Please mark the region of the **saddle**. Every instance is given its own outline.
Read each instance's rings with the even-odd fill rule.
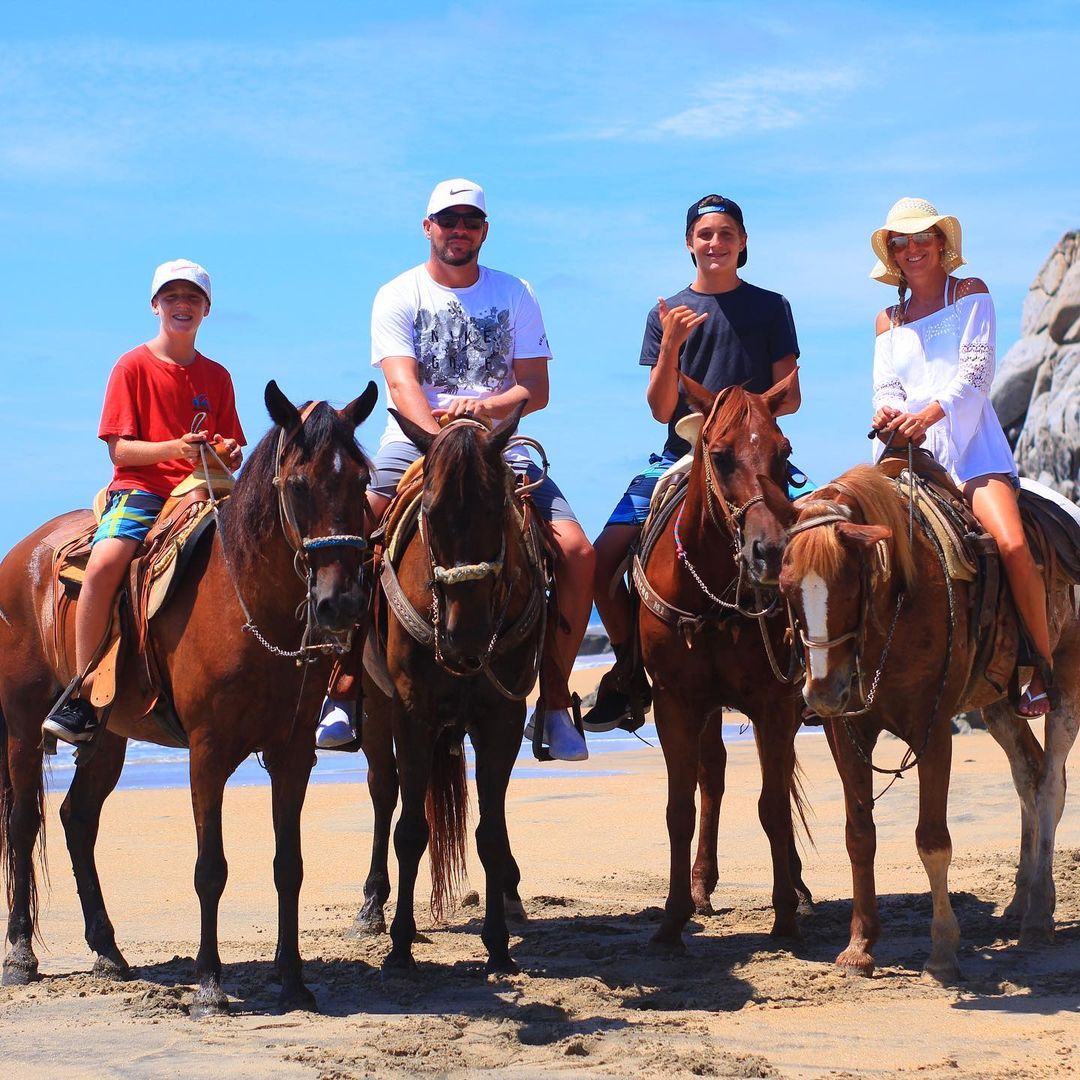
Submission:
[[[893,478],[903,499],[914,491],[917,515],[938,548],[951,579],[968,584],[970,637],[974,657],[965,696],[971,708],[998,699],[1008,688],[1013,697],[1018,693],[1016,667],[1032,665],[1035,652],[1021,623],[1003,574],[995,541],[974,517],[948,473],[924,450],[914,450],[911,459],[911,479],[906,451],[886,451],[877,466]],[[1036,482],[1023,479],[1019,498],[1021,517],[1030,550],[1048,588],[1060,567],[1074,587],[1074,598],[1080,581],[1080,509]]]
[[[94,681],[90,702],[97,708],[110,709],[117,695],[120,672],[128,668],[132,673],[124,685],[126,705],[135,703],[130,719],[151,718],[157,725],[152,742],[185,747],[188,740],[169,699],[150,636],[150,620],[160,612],[174,594],[200,539],[214,522],[214,509],[205,477],[194,474],[181,483],[166,502],[131,565],[127,579],[116,597],[111,631],[92,669]],[[105,505],[104,490],[95,499],[93,512],[69,516],[42,541],[51,550],[52,662],[60,682],[67,685],[78,675],[73,666],[73,643],[69,634],[71,611],[81,591],[93,536]],[[232,487],[231,478],[213,477],[215,494]]]

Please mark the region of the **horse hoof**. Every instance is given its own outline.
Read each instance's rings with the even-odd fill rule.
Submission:
[[[873,957],[864,952],[848,950],[838,956],[835,962],[841,973],[848,977],[858,977],[869,978],[874,974],[875,964]]]
[[[678,957],[686,954],[686,946],[680,937],[673,940],[656,934],[651,938],[646,950],[653,955],[667,957]]]
[[[785,919],[783,920],[776,919],[770,931],[770,937],[785,939],[795,941],[802,941],[802,935],[796,921]]]
[[[384,934],[388,928],[383,914],[380,910],[377,914],[366,916],[362,913],[357,916],[350,928],[346,933],[346,937],[353,940]]]
[[[695,903],[695,914],[701,916],[714,916],[716,912],[712,904],[710,899],[706,898],[704,901]]]
[[[518,973],[519,969],[517,964],[508,956],[497,960],[493,958],[489,958],[485,966],[485,975],[513,975]]]
[[[962,980],[959,967],[956,962],[930,965],[929,962],[924,968],[920,979],[926,983],[932,983],[944,987],[950,987],[959,984]]]
[[[418,974],[418,968],[415,960],[410,953],[403,957],[396,957],[392,952],[383,963],[381,970],[381,977],[384,983],[401,980],[414,980]]]
[[[506,921],[515,924],[527,924],[529,920],[522,901],[518,898],[504,897],[504,910]]]
[[[131,970],[127,962],[120,953],[116,952],[113,956],[99,955],[95,961],[92,971],[94,977],[101,980],[111,982],[120,982],[129,980],[131,976]]]
[[[11,949],[4,960],[0,985],[9,986],[19,986],[26,985],[38,979],[38,962],[35,955],[27,944],[18,944]]]
[[[320,1012],[315,996],[307,986],[302,983],[287,989],[283,988],[278,999],[278,1008],[280,1012],[302,1011],[312,1013]]]
[[[1024,925],[1019,936],[1019,944],[1023,947],[1035,947],[1053,944],[1055,934],[1053,923],[1038,925]]]
[[[201,987],[196,991],[188,1010],[190,1018],[197,1020],[217,1016],[227,1016],[231,1012],[227,997],[220,987]]]

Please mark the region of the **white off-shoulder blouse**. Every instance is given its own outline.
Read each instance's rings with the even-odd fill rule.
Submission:
[[[941,310],[878,334],[875,344],[873,383],[873,408],[888,405],[905,412],[916,412],[937,400],[946,416],[928,428],[923,446],[961,483],[991,473],[1016,476],[1017,470],[1013,455],[988,396],[995,371],[996,324],[993,302],[988,293],[975,293],[947,303],[950,282],[946,283],[946,304]],[[882,442],[875,441],[875,459],[884,450]]]

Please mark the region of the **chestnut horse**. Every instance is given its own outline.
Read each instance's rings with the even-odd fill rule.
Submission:
[[[836,963],[849,974],[872,975],[874,968],[873,947],[881,932],[874,878],[875,833],[873,771],[883,771],[871,762],[874,745],[883,729],[899,737],[911,748],[900,768],[918,768],[919,814],[915,842],[928,876],[933,900],[932,949],[924,970],[940,982],[956,980],[959,927],[949,900],[947,876],[952,850],[946,815],[952,751],[951,716],[982,705],[989,729],[1008,753],[1025,813],[1018,888],[1008,913],[1022,916],[1021,941],[1038,940],[1052,936],[1054,901],[1052,862],[1055,830],[1064,804],[1066,758],[1080,722],[1080,623],[1073,608],[1070,583],[1058,572],[1049,583],[1049,611],[1060,706],[1047,717],[1044,751],[1027,722],[1016,717],[1003,694],[983,679],[971,679],[976,650],[969,624],[971,583],[949,579],[943,552],[915,515],[912,528],[901,486],[878,467],[855,466],[800,505],[784,557],[781,587],[806,650],[805,702],[825,721],[826,735],[845,789],[847,847],[852,867],[853,901],[850,941]],[[1010,604],[994,668],[1008,670],[1013,663],[1018,635]],[[796,515],[777,490],[766,493],[778,514]]]
[[[385,870],[390,818],[399,787],[402,811],[393,835],[399,868],[399,892],[384,971],[405,974],[413,969],[415,883],[420,859],[430,840],[434,913],[438,918],[464,872],[467,789],[462,739],[468,733],[475,755],[479,818],[475,839],[485,874],[485,914],[481,937],[488,952],[488,972],[513,972],[506,918],[507,901],[521,908],[516,889],[520,874],[510,849],[505,816],[505,791],[521,744],[525,715],[524,700],[535,684],[545,629],[545,574],[537,558],[529,558],[513,493],[513,478],[502,457],[522,413],[520,408],[489,433],[484,425],[468,417],[453,421],[434,436],[393,411],[404,432],[426,456],[417,526],[398,554],[384,556],[379,601],[386,600],[386,664],[394,691],[388,699],[366,681],[364,737],[376,814],[376,839],[359,927],[381,930],[382,905],[390,889]]]
[[[664,918],[652,941],[662,948],[682,949],[682,929],[692,914],[712,911],[709,898],[718,881],[717,839],[727,757],[721,734],[721,706],[736,706],[752,720],[762,773],[758,813],[770,844],[773,874],[774,935],[798,936],[797,913],[800,899],[810,902],[795,845],[791,808],[792,798],[803,815],[796,780],[794,737],[801,723],[798,689],[775,676],[769,653],[786,669],[789,657],[783,618],[747,618],[770,607],[779,615],[775,588],[786,538],[784,526],[762,500],[761,476],[785,484],[790,445],[773,419],[792,389],[794,374],[760,396],[734,386],[714,395],[683,375],[682,382],[691,409],[707,417],[698,437],[683,503],[633,574],[641,602],[638,623],[644,663],[653,680],[655,722],[665,757],[668,777],[667,825],[671,852],[669,889]],[[695,783],[702,794],[697,856],[691,869]]]
[[[274,878],[278,896],[277,966],[281,1008],[314,1008],[314,997],[304,983],[298,941],[298,901],[303,876],[299,819],[314,758],[313,725],[332,662],[326,653],[340,647],[368,610],[370,585],[362,571],[365,493],[370,468],[353,435],[376,403],[375,385],[339,412],[321,401],[298,411],[270,381],[264,397],[275,426],[256,447],[219,513],[219,527],[205,533],[175,594],[151,622],[151,636],[171,700],[190,747],[190,781],[198,845],[195,878],[202,920],[192,1016],[228,1012],[217,939],[217,911],[228,873],[222,842],[222,798],[226,780],[249,754],[260,750],[271,780],[275,838]],[[64,518],[41,527],[17,545],[0,565],[0,710],[0,835],[10,908],[3,982],[21,984],[37,976],[32,942],[38,913],[33,849],[44,824],[41,723],[66,681],[52,668],[50,549],[42,542]],[[98,955],[95,972],[118,978],[129,973],[105,908],[94,859],[101,806],[120,778],[128,736],[155,741],[155,724],[142,719],[134,686],[121,682],[107,726],[80,759],[61,813],[85,920],[87,942]],[[297,627],[297,606],[308,611],[307,629]]]

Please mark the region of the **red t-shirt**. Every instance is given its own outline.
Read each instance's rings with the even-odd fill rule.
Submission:
[[[178,438],[190,430],[196,414],[206,413],[206,418],[198,428],[236,440],[241,446],[247,444],[236,411],[233,385],[226,368],[198,353],[191,364],[184,366],[159,360],[144,343],[120,357],[113,369],[107,386],[98,436],[103,439],[113,436],[151,442],[160,442]],[[176,485],[193,471],[194,463],[180,458],[145,466],[116,466],[110,489],[142,489],[166,498]]]

